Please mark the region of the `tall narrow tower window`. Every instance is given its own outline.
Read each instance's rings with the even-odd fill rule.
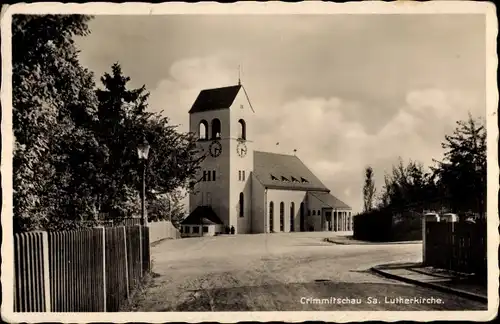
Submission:
[[[201,120],[200,122],[198,131],[199,131],[198,135],[200,140],[207,140],[208,138],[208,122],[205,120]]]
[[[212,130],[212,139],[220,139],[221,137],[221,123],[219,119],[215,118],[216,119],[213,119],[211,124]]]
[[[240,217],[244,217],[244,194],[241,192],[239,196],[239,215]]]
[[[239,125],[239,130],[238,139],[241,139],[246,140],[246,124],[244,120],[242,119],[241,119],[238,121]]]

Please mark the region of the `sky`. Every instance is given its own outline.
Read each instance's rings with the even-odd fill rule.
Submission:
[[[434,159],[442,159],[444,135],[453,132],[457,120],[466,119],[469,112],[475,117],[484,117],[486,113],[485,46],[485,20],[483,15],[447,14],[399,14],[387,15],[340,14],[336,15],[181,15],[143,16],[96,16],[90,24],[91,35],[77,39],[81,63],[95,73],[96,80],[116,62],[120,63],[125,74],[131,77],[131,87],[146,86],[150,93],[149,110],[162,111],[182,131],[188,131],[188,111],[201,90],[237,84],[238,80],[238,66],[241,65],[241,79],[255,110],[254,124],[256,149],[292,155],[295,148],[299,157],[331,190],[333,195],[352,206],[354,212],[361,211],[364,170],[368,165],[374,168],[376,186],[381,190],[385,175],[399,159],[418,161],[429,167]]]

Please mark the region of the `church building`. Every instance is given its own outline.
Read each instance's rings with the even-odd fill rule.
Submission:
[[[234,228],[235,233],[267,233],[305,231],[345,231],[352,230],[352,216],[350,207],[332,195],[330,191],[309,169],[297,156],[255,150],[253,117],[255,113],[244,86],[240,83],[233,86],[202,90],[189,111],[190,131],[198,135],[198,142],[200,149],[206,156],[201,166],[198,182],[189,198],[189,216],[181,223],[184,236],[211,235],[225,232],[229,228]]]

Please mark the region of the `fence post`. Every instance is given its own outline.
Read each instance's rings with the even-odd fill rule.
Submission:
[[[42,256],[43,264],[43,272],[44,292],[45,308],[45,312],[51,312],[51,298],[50,283],[49,256],[48,233],[44,231],[42,234],[42,246],[43,252]]]
[[[426,265],[426,225],[426,219],[425,212],[422,216],[422,255],[423,265]]]
[[[106,281],[106,245],[105,238],[106,240],[105,233],[105,226],[101,227],[102,231],[102,247],[103,255],[102,253],[103,263],[103,312],[107,311],[106,307],[107,301]]]
[[[124,238],[124,250],[125,270],[125,279],[126,285],[127,301],[130,297],[129,292],[129,276],[128,278],[129,270],[128,258],[127,241],[127,235],[126,228],[127,227],[123,226]]]

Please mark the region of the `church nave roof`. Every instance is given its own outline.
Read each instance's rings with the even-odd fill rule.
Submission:
[[[259,182],[266,188],[274,189],[295,190],[311,190],[329,192],[329,190],[307,167],[297,156],[257,151],[254,151],[254,173]]]

